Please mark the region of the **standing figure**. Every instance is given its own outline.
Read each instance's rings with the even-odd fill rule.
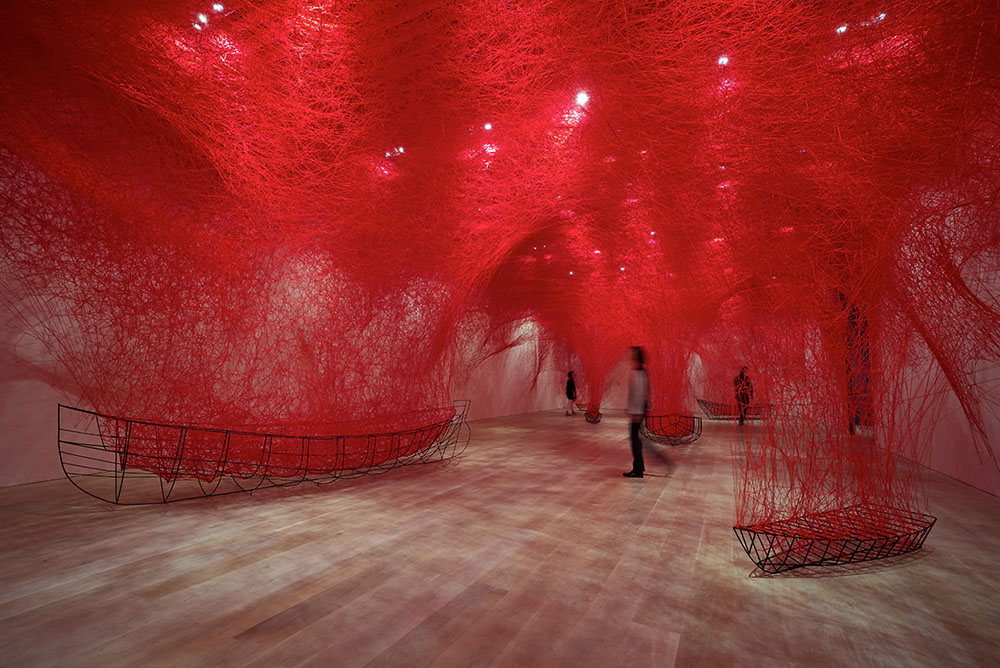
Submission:
[[[648,377],[644,368],[644,357],[641,347],[636,346],[631,349],[632,361],[632,372],[630,376],[627,406],[629,421],[631,448],[633,457],[632,470],[622,474],[626,477],[639,478],[644,477],[644,464],[642,452],[642,443],[639,435],[641,425],[648,409],[649,384]]]
[[[575,415],[574,403],[576,399],[576,393],[575,382],[573,376],[573,372],[569,370],[566,385],[567,406],[565,414],[566,416]]]
[[[749,409],[749,405],[754,393],[752,382],[746,372],[748,367],[744,365],[741,368],[738,375],[734,378],[735,397],[738,409],[739,420],[739,424],[743,425]]]

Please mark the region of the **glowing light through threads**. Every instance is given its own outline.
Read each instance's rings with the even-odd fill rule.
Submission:
[[[214,3],[212,6],[213,11],[217,12],[218,13],[224,11],[224,7],[223,4],[219,3]]]
[[[717,63],[721,66],[724,66],[729,64],[729,57],[726,55],[721,55],[718,59]]]
[[[200,23],[205,24],[209,23],[208,22],[208,16],[202,13],[197,14],[197,19]]]
[[[836,30],[837,35],[838,34],[842,34],[846,32],[848,28],[847,24],[839,26]]]
[[[869,20],[864,21],[859,25],[866,27],[882,21],[886,18],[886,13],[882,12],[873,17]]]
[[[576,96],[576,104],[580,106],[586,105],[589,101],[590,97],[588,93],[584,91],[579,91]]]
[[[487,122],[487,123],[484,124],[483,128],[488,131],[493,129],[492,123]]]

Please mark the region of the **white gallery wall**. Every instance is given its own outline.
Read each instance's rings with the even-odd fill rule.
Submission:
[[[7,314],[0,314],[0,487],[58,478],[62,476],[57,447],[57,403],[77,405],[78,399],[56,389],[48,382],[45,366],[31,362],[30,342]],[[550,360],[540,359],[538,336],[526,336],[521,343],[483,361],[461,382],[453,386],[451,394],[455,399],[471,399],[470,419],[474,420],[561,408],[565,406],[564,392],[567,369]],[[923,428],[931,430],[931,444],[927,461],[932,468],[983,490],[1000,496],[1000,469],[992,459],[982,457],[976,448],[965,417],[953,396],[948,396],[943,406]],[[622,360],[606,378],[602,410],[612,411],[623,409],[626,397],[628,369],[623,351]],[[1000,421],[995,414],[986,414],[987,428],[991,444],[1000,451]],[[693,397],[703,383],[703,373],[697,360],[692,362]],[[552,419],[562,419],[561,413],[555,413]]]

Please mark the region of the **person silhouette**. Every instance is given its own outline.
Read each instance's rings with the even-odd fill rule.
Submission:
[[[629,418],[630,441],[633,458],[632,470],[623,473],[624,477],[637,478],[644,478],[644,462],[642,452],[642,442],[639,434],[641,425],[648,409],[649,383],[644,366],[644,355],[641,347],[635,345],[631,350],[632,373],[630,375],[628,397],[626,410]]]
[[[734,385],[735,395],[738,411],[739,424],[743,425],[749,410],[749,405],[754,393],[753,385],[747,373],[748,367],[744,365],[740,369],[739,373],[734,379]]]
[[[573,375],[573,371],[569,371],[567,376],[566,389],[567,405],[565,415],[570,416],[575,414],[574,403],[576,399],[576,392],[575,381]]]

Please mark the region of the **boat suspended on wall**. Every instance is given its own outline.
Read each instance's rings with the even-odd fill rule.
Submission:
[[[59,404],[58,414],[58,442],[61,464],[68,479],[85,493],[111,503],[127,505],[157,503],[300,484],[307,481],[325,485],[339,479],[384,473],[400,466],[446,460],[462,454],[470,439],[467,417],[470,401],[462,400],[449,407],[332,426],[303,428],[300,434],[160,423],[112,416]]]

